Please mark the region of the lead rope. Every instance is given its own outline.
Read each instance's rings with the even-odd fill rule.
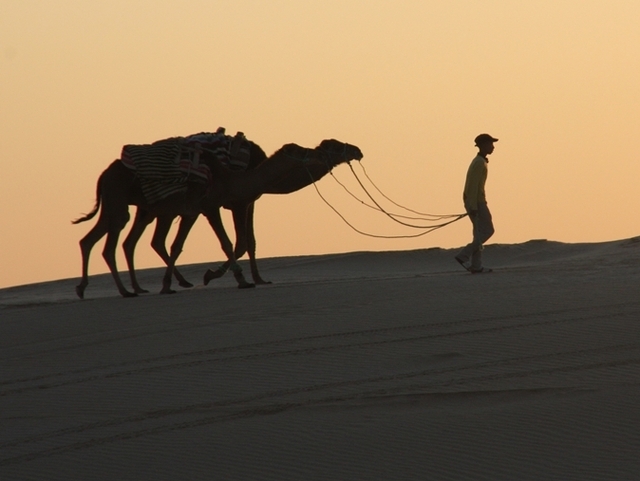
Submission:
[[[379,212],[385,212],[387,215],[404,219],[424,221],[429,222],[433,222],[456,217],[461,214],[445,215],[427,214],[412,210],[397,204],[381,192],[379,188],[367,177],[367,178],[383,197],[392,203],[408,211],[419,214],[424,217],[417,217],[387,212],[380,208],[373,205],[369,204],[361,199],[352,192],[331,172],[329,173],[337,183],[353,198],[366,207]],[[426,217],[431,217],[431,219],[425,218]]]
[[[395,222],[408,227],[422,229],[428,229],[440,226],[440,225],[434,226],[430,225],[425,226],[410,224],[396,219],[394,215],[388,212],[378,204],[378,203],[369,192],[363,184],[350,163],[349,164],[350,169],[360,186],[377,208],[381,212]],[[454,219],[452,223],[466,216],[467,214],[440,215],[428,214],[423,214],[433,217],[433,219],[421,219],[430,222],[441,221],[447,219]],[[452,222],[441,224],[442,226],[447,225]],[[389,197],[383,196],[387,198]]]
[[[381,235],[368,233],[361,230],[352,225],[332,204],[328,202],[326,198],[320,192],[310,172],[309,172],[315,189],[321,199],[353,230],[362,235],[375,238],[393,239],[408,238],[417,238],[453,223],[467,215],[465,214],[461,215],[450,221],[437,225],[429,227],[423,232],[417,234],[407,235]]]
[[[314,187],[317,193],[324,203],[328,205],[351,229],[362,235],[375,238],[395,239],[404,238],[417,238],[449,225],[467,216],[467,214],[441,215],[443,216],[432,215],[436,220],[453,219],[436,225],[426,226],[418,226],[405,223],[394,218],[394,215],[386,212],[371,196],[358,177],[352,167],[349,160],[347,163],[362,188],[377,207],[370,206],[356,197],[355,195],[348,191],[345,186],[338,182],[351,195],[365,205],[380,211],[384,213],[394,221],[409,227],[424,229],[424,232],[410,235],[382,235],[365,232],[357,228],[346,219],[321,193],[309,169],[305,166]],[[336,181],[337,180],[331,171],[331,167],[327,166],[329,171]],[[405,217],[400,215],[395,215],[398,217]],[[345,149],[345,159],[346,157],[346,147]]]
[[[423,216],[427,217],[431,217],[437,220],[456,217],[462,214],[447,214],[443,215],[439,214],[432,214],[424,213],[408,208],[397,203],[390,198],[382,192],[372,180],[369,176],[364,167],[360,162],[360,167],[364,174],[367,179],[376,190],[381,195],[387,200],[398,207],[407,211]],[[354,174],[355,177],[355,171]]]

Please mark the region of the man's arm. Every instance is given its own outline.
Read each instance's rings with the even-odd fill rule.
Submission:
[[[474,161],[471,165],[467,174],[464,194],[465,206],[467,213],[472,217],[478,209],[478,200],[481,187],[484,166],[480,163]]]

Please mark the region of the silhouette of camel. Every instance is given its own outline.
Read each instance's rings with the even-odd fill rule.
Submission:
[[[183,216],[168,259],[161,293],[172,293],[170,286],[176,260],[181,252],[185,240],[199,213],[204,214],[218,238],[240,288],[255,286],[246,281],[236,261],[232,244],[224,228],[220,215],[220,206],[252,203],[273,185],[275,190],[285,190],[279,182],[288,178],[301,179],[301,172],[307,169],[312,173],[331,168],[341,162],[363,158],[360,149],[335,140],[322,141],[325,148],[308,149],[294,144],[285,145],[255,169],[239,172],[228,169],[212,156],[204,153],[200,161],[208,167],[212,174],[212,181],[207,185],[195,182],[188,182],[186,192],[175,194],[152,204],[147,203],[138,176],[120,160],[114,161],[99,177],[97,185],[97,200],[94,208],[90,213],[72,222],[76,224],[91,219],[100,211],[98,222],[80,242],[82,258],[82,279],[75,292],[81,299],[88,284],[88,263],[91,250],[95,243],[106,234],[107,238],[103,252],[103,256],[111,272],[120,294],[124,297],[137,296],[125,288],[118,274],[115,257],[115,251],[119,235],[129,219],[128,205],[136,205],[143,208],[147,215],[169,217]],[[328,154],[341,148],[345,155],[338,159]]]
[[[363,156],[359,148],[350,144],[345,144],[330,138],[321,142],[316,148],[324,152],[328,158],[327,162],[303,166],[293,169],[282,179],[266,187],[263,194],[286,194],[295,192],[319,180],[336,166],[343,162],[353,160],[361,160]],[[256,243],[253,222],[256,198],[252,203],[239,203],[232,206],[224,206],[232,209],[237,238],[235,254],[237,260],[248,251],[251,272],[255,284],[265,284],[270,282],[263,280],[258,271],[255,255]],[[204,284],[206,285],[212,280],[223,276],[232,264],[228,260],[215,271],[208,269],[204,276]],[[243,234],[242,228],[246,229]]]
[[[317,148],[326,155],[326,162],[301,165],[289,172],[286,177],[265,187],[263,194],[288,194],[301,189],[320,179],[341,162],[362,159],[362,153],[356,146],[329,139],[321,142]],[[151,242],[152,246],[166,264],[170,260],[166,248],[166,238],[175,217],[169,213],[156,216],[139,208],[130,232],[123,244],[133,288],[136,293],[148,293],[139,284],[136,277],[134,263],[134,253],[136,245],[147,226],[157,217],[156,228]],[[236,244],[233,258],[238,259],[248,252],[252,277],[255,284],[269,284],[259,274],[255,253],[256,242],[253,222],[256,198],[237,202],[227,202],[223,206],[232,212],[235,231]],[[255,169],[268,158],[260,147],[251,141],[251,155],[247,170]],[[212,280],[223,276],[231,266],[231,261],[228,260],[216,270],[208,269],[204,276],[204,284],[207,285]],[[181,287],[193,287],[174,266],[174,274]],[[188,222],[195,222],[196,219],[189,219]]]
[[[133,289],[137,293],[145,293],[150,292],[141,287],[137,280],[134,261],[135,247],[148,225],[157,219],[156,226],[150,245],[167,265],[170,257],[166,247],[166,239],[176,216],[172,212],[160,213],[154,212],[139,206],[137,210],[131,230],[123,243],[123,247]],[[267,155],[262,148],[253,142],[247,141],[249,148],[249,161],[246,167],[248,171],[256,168],[268,159]],[[174,275],[180,286],[187,288],[194,287],[185,278],[174,265]],[[236,246],[234,250],[236,259],[240,258],[247,250],[239,252],[244,239],[239,238],[239,229],[236,227]],[[234,224],[238,224],[245,214],[229,205],[224,205],[225,208],[232,210],[233,214]],[[253,223],[247,219],[246,229],[248,238],[253,235]],[[265,283],[255,271],[254,282],[258,279],[257,283]],[[195,218],[184,222],[195,222]],[[196,219],[200,213],[195,213]],[[253,246],[256,241],[253,237]]]

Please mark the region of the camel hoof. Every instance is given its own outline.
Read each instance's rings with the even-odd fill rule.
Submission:
[[[191,283],[185,280],[181,280],[183,281],[179,281],[179,282],[180,287],[187,288],[191,288],[195,286]]]
[[[160,292],[160,294],[175,294],[178,292],[174,290],[169,288],[170,289],[162,289]]]
[[[225,271],[222,271],[219,269],[215,271],[208,269],[205,274],[203,280],[205,286],[208,285],[208,284],[211,280],[220,278],[224,275]]]
[[[238,288],[241,289],[251,288],[255,288],[257,286],[253,283],[244,282],[240,283],[239,282]]]
[[[79,285],[75,287],[76,293],[80,299],[84,299],[84,296],[85,286]]]
[[[141,288],[136,288],[134,290],[136,294],[145,294],[150,292],[151,291]]]
[[[266,281],[260,278],[261,279],[254,279],[255,284],[260,285],[265,285],[272,284],[272,282],[270,281]]]
[[[139,295],[135,292],[123,291],[121,294],[123,298],[131,298],[136,297]]]

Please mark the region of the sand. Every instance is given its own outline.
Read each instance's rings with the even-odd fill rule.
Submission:
[[[486,275],[469,275],[453,261],[454,250],[439,249],[263,259],[262,274],[274,284],[238,291],[231,276],[169,296],[151,293],[134,299],[120,299],[109,276],[93,276],[83,301],[73,298],[77,278],[0,290],[0,480],[625,480],[640,479],[640,238],[594,244],[564,244],[539,240],[516,245],[488,245],[484,258],[496,271]],[[161,270],[141,271],[140,283],[156,292],[160,289]],[[196,265],[182,269],[191,281],[200,280],[206,266]]]

